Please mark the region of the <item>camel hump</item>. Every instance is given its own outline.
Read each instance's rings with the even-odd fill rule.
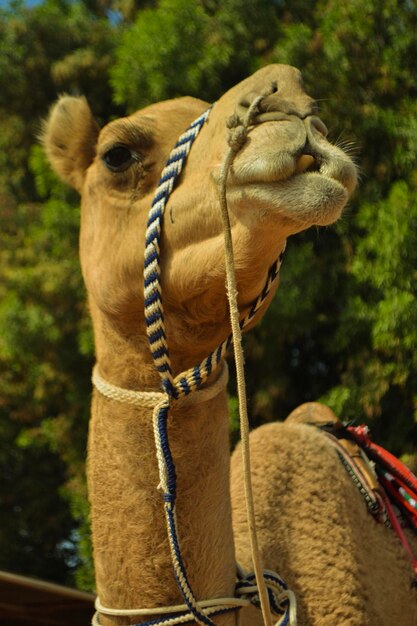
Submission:
[[[316,402],[308,402],[299,406],[291,412],[285,421],[288,423],[302,423],[320,426],[327,424],[342,426],[341,422],[330,408],[323,404]]]

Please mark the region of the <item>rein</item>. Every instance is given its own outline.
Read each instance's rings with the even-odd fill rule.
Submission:
[[[160,242],[165,206],[181,172],[193,142],[209,116],[210,108],[197,118],[180,138],[168,158],[151,206],[146,234],[144,269],[145,320],[148,339],[155,366],[160,376],[163,393],[152,394],[146,401],[153,402],[153,424],[160,479],[158,489],[162,492],[172,561],[176,581],[184,601],[183,605],[162,608],[117,610],[102,606],[98,598],[93,624],[100,625],[99,614],[121,616],[164,615],[159,618],[144,622],[142,626],[170,626],[196,623],[214,626],[213,616],[235,611],[251,603],[261,607],[265,626],[272,626],[271,611],[279,618],[275,626],[296,626],[296,606],[294,594],[277,574],[268,571],[262,572],[256,534],[250,472],[250,464],[248,439],[249,429],[246,405],[241,332],[252,320],[266,300],[277,277],[282,261],[284,250],[269,269],[264,288],[245,316],[240,320],[236,299],[237,295],[233,263],[233,252],[226,196],[227,175],[235,154],[245,143],[249,126],[254,122],[262,96],[250,107],[243,124],[238,124],[235,117],[229,125],[232,129],[230,149],[225,159],[220,180],[220,196],[225,236],[227,285],[231,317],[232,333],[206,358],[198,365],[174,377],[171,365],[165,328],[160,277]],[[175,508],[177,493],[176,469],[169,442],[168,419],[171,406],[199,389],[223,361],[227,351],[233,342],[237,372],[245,482],[245,494],[255,574],[244,574],[238,569],[236,593],[239,597],[197,601],[190,585],[182,556]],[[95,367],[93,381],[99,392],[116,400],[133,404],[142,402],[147,394],[118,388],[103,380]]]

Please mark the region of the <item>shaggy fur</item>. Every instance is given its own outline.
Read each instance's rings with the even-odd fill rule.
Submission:
[[[244,115],[256,95],[268,93],[257,122],[229,172],[228,189],[240,305],[242,314],[262,290],[269,266],[276,259],[288,236],[315,224],[328,224],[338,218],[356,184],[356,169],[346,153],[327,142],[325,125],[316,117],[315,103],[304,91],[298,70],[277,65],[264,68],[226,93],[214,106],[208,121],[195,141],[180,181],[167,206],[162,240],[162,277],[166,325],[173,369],[177,373],[199,362],[230,332],[224,284],[224,252],[217,183],[227,146],[226,120],[234,114]],[[98,130],[84,99],[62,98],[53,110],[44,132],[45,149],[56,172],[82,195],[80,247],[81,262],[94,326],[97,359],[102,376],[114,384],[131,389],[158,389],[159,381],[151,360],[144,328],[142,283],[144,231],[153,194],[167,156],[181,133],[208,105],[200,100],[184,98],[153,105]],[[323,437],[308,427],[271,425],[252,434],[254,477],[261,545],[267,565],[274,565],[297,591],[301,614],[299,625],[414,625],[408,592],[409,568],[393,536],[376,525]],[[143,411],[94,395],[89,445],[88,472],[97,585],[103,603],[122,608],[165,605],[180,600],[172,574],[160,493],[149,409]],[[222,393],[216,398],[200,405],[176,407],[171,416],[170,435],[179,478],[178,518],[181,541],[191,582],[199,599],[233,593],[235,570],[230,504],[226,395]],[[246,565],[249,559],[243,512],[240,470],[234,456],[232,482],[237,557]],[[114,149],[121,146],[131,158],[117,172],[105,164]],[[217,626],[233,626],[235,618],[220,616],[216,621]],[[128,623],[129,619],[101,618],[105,626]],[[394,571],[393,593],[387,602],[389,573]],[[260,617],[257,611],[245,621],[253,626]],[[369,560],[363,547],[371,546]]]

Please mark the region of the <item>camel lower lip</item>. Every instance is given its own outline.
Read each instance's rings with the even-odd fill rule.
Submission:
[[[348,190],[341,181],[335,179],[316,172],[306,172],[289,177],[285,180],[263,182],[233,183],[228,186],[228,193],[230,201],[240,210],[244,210],[250,204],[255,206],[264,213],[271,212],[304,225],[327,225],[337,220],[346,204],[349,196]]]

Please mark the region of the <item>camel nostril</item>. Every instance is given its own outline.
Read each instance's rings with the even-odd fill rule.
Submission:
[[[244,115],[251,106],[253,103],[261,94],[256,92],[250,92],[241,97],[241,98],[238,102],[238,112],[240,116]]]
[[[269,90],[267,87],[264,92],[260,91],[253,91],[249,92],[243,96],[241,98],[238,103],[238,106],[248,109],[254,101],[257,98],[262,95],[266,98],[278,92],[278,85],[277,81],[272,81]]]
[[[316,130],[322,135],[326,138],[328,134],[328,130],[326,126],[321,120],[321,119],[315,116],[314,115],[311,119],[311,126]]]
[[[258,94],[257,94],[253,92],[250,92],[241,97],[242,98],[238,101],[238,105],[246,108],[250,108],[249,107]]]

